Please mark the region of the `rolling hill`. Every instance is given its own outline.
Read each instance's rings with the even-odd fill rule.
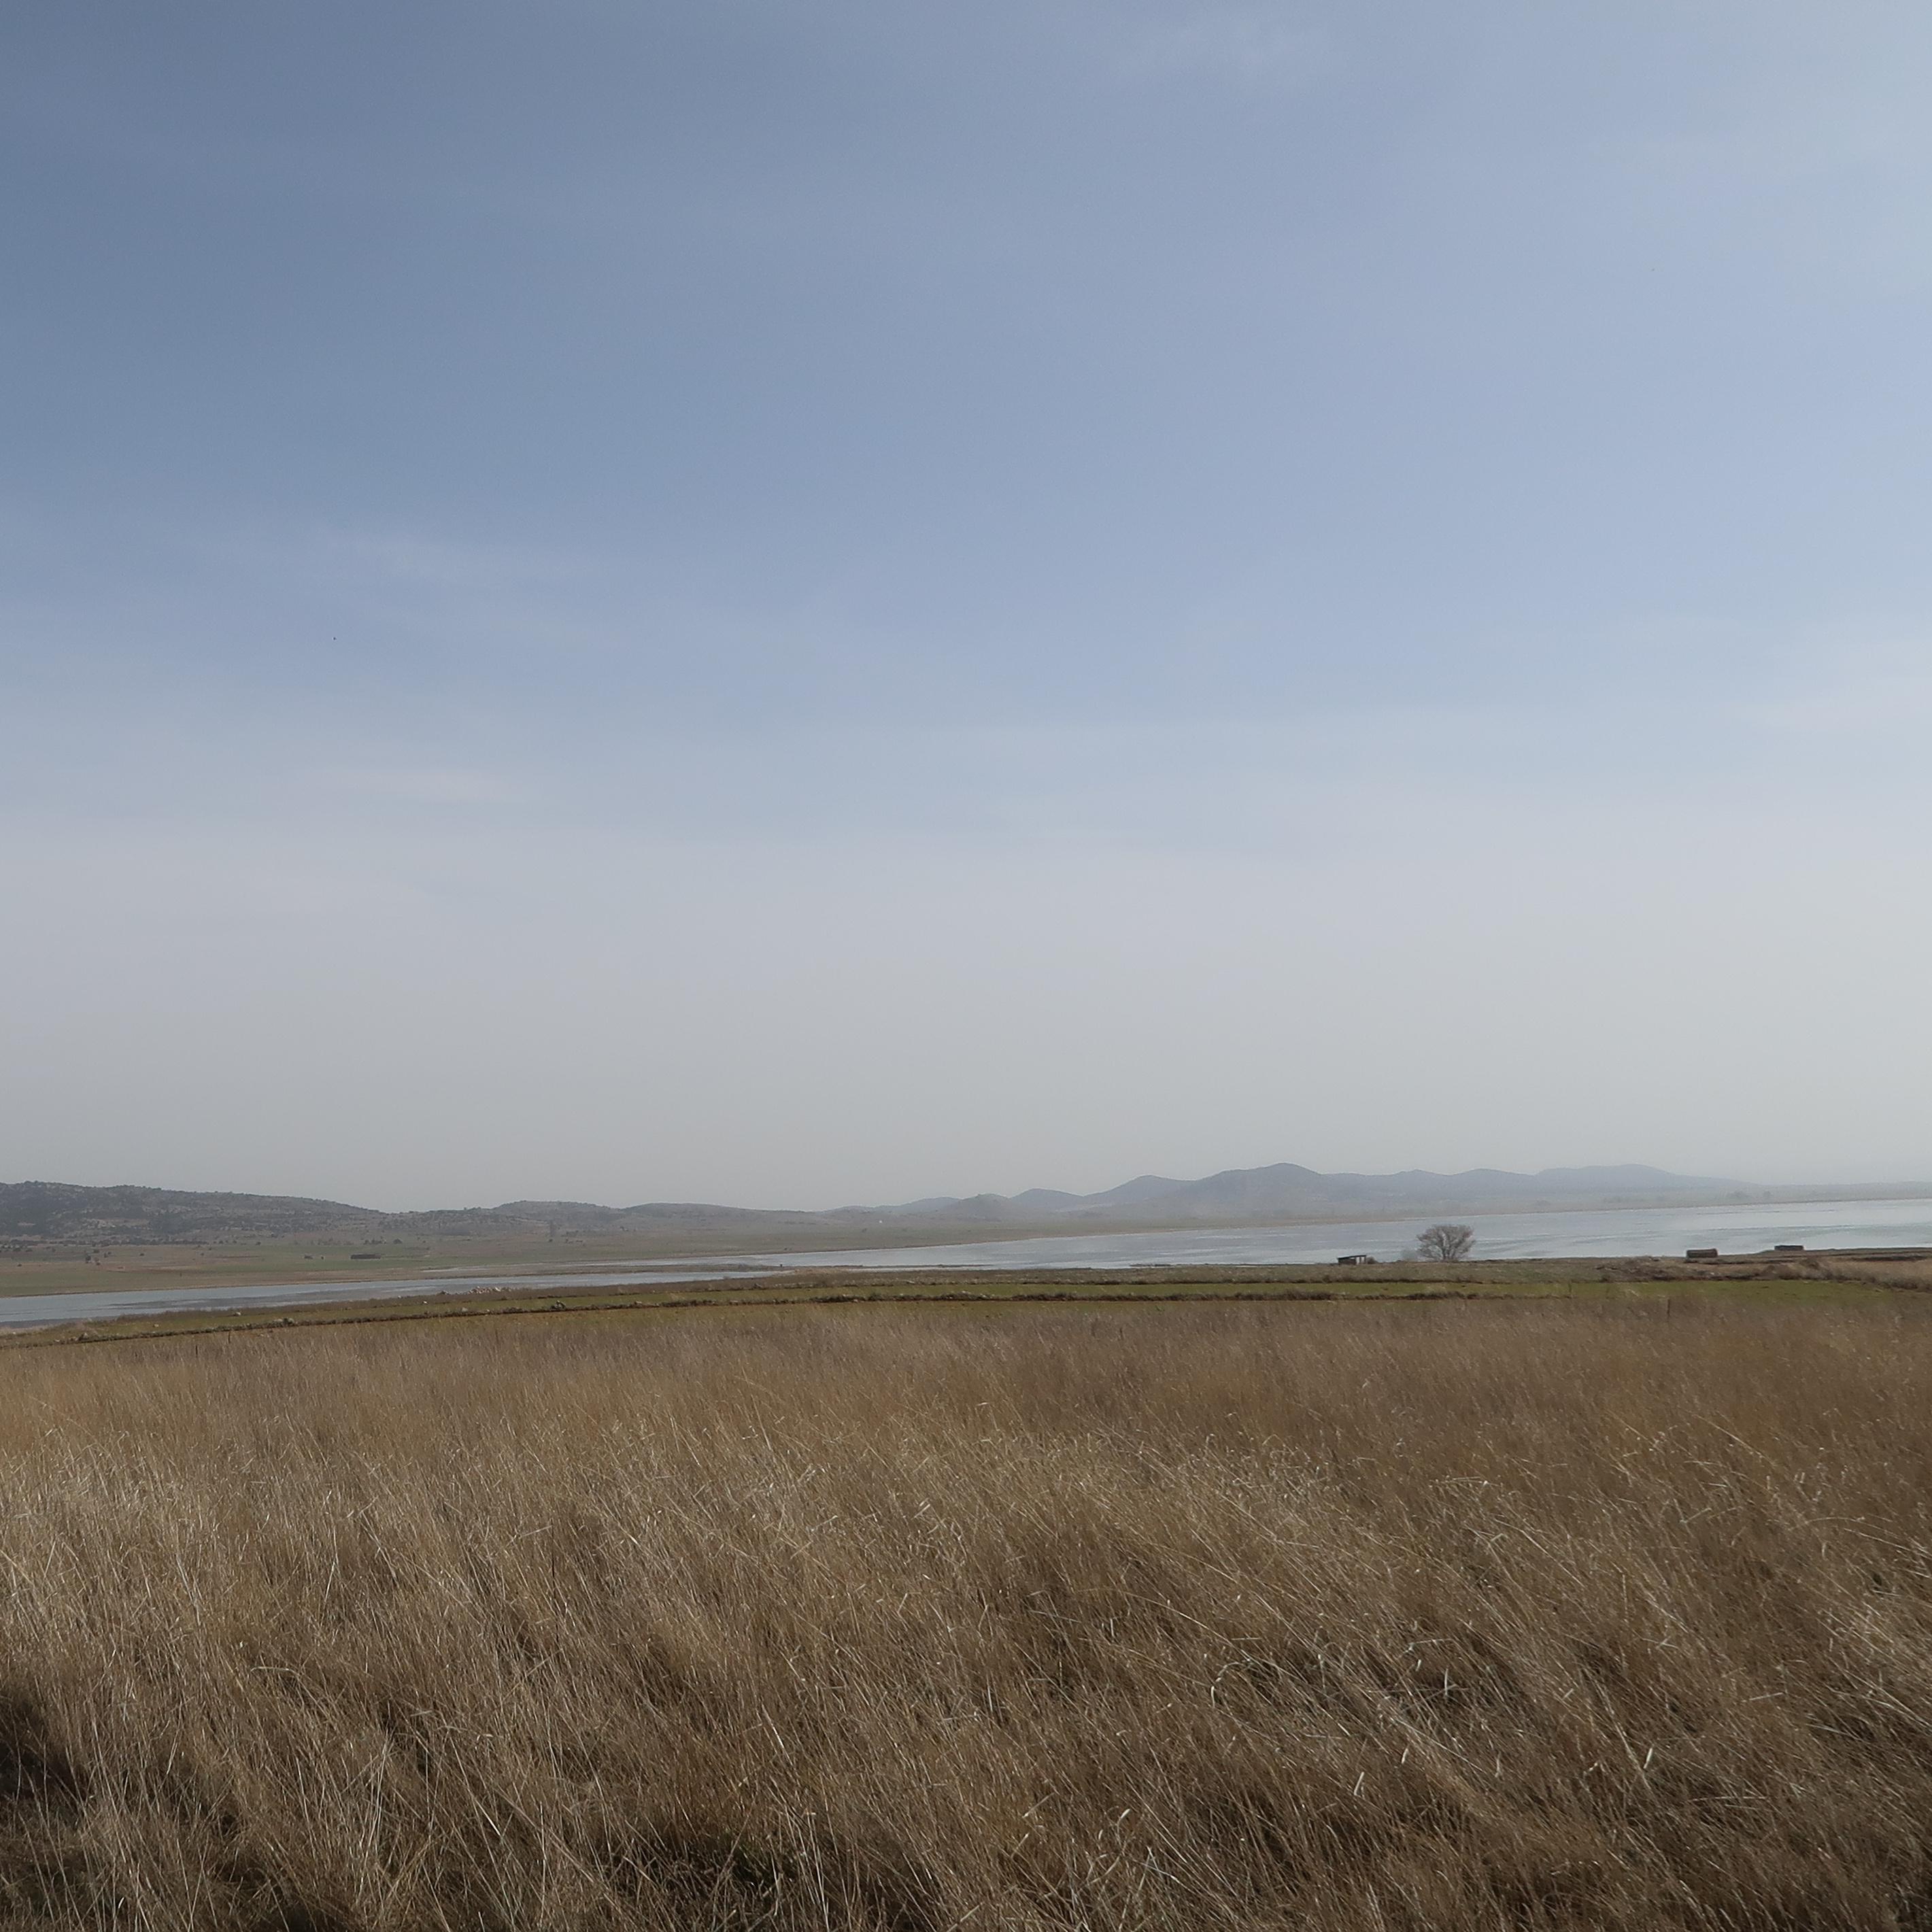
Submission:
[[[841,1236],[893,1228],[908,1244],[969,1237],[976,1231],[1073,1232],[1092,1228],[1250,1225],[1268,1222],[1670,1204],[1732,1198],[1806,1198],[1804,1192],[1633,1166],[1546,1169],[1532,1174],[1484,1168],[1446,1174],[1415,1169],[1390,1174],[1325,1174],[1294,1163],[1280,1163],[1185,1180],[1147,1174],[1094,1194],[1035,1188],[1012,1196],[934,1196],[890,1206],[856,1205],[820,1211],[754,1209],[700,1203],[649,1202],[620,1208],[576,1201],[516,1200],[493,1206],[395,1214],[322,1198],[37,1182],[0,1184],[0,1240],[20,1249],[50,1243],[110,1244],[342,1240],[393,1243],[436,1239],[628,1235],[674,1239],[682,1248],[709,1238],[777,1246],[835,1245]]]

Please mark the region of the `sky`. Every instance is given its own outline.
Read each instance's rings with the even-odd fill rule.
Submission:
[[[0,1178],[310,1193],[396,1208],[540,1198],[818,1207],[1294,1161],[1328,1171],[1626,1162],[1768,1180],[1932,1178],[1932,13],[1917,4],[1014,0],[61,0],[0,16]]]

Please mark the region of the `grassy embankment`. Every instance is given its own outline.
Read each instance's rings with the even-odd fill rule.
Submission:
[[[1879,1304],[1932,1288],[1932,1255],[1900,1256],[1881,1261],[1846,1255],[1734,1256],[1718,1264],[1670,1263],[1645,1258],[1514,1261],[1447,1264],[1414,1262],[1350,1268],[1329,1266],[998,1270],[795,1268],[778,1274],[740,1274],[639,1284],[536,1288],[513,1278],[484,1289],[448,1289],[425,1280],[421,1292],[381,1298],[256,1304],[240,1310],[198,1310],[9,1332],[0,1302],[0,1348],[61,1346],[75,1341],[131,1341],[263,1328],[318,1327],[562,1313],[588,1316],[713,1308],[944,1304],[1456,1301],[1508,1299],[1673,1302],[1746,1299],[1760,1306]]]
[[[1932,1923],[1932,1304],[1911,1294],[1830,1306],[1671,1299],[1150,1306],[778,1308],[430,1322],[7,1352],[0,1369],[0,1922],[182,1928],[998,1928],[1922,1927]]]

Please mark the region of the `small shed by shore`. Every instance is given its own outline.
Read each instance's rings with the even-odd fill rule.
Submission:
[[[1353,1253],[1338,1256],[1336,1265],[1348,1267],[1374,1264],[1376,1258],[1373,1255],[1367,1253]]]

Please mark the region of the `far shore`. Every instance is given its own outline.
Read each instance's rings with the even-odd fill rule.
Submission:
[[[797,1225],[762,1240],[700,1223],[645,1235],[562,1233],[556,1238],[452,1235],[428,1240],[371,1243],[364,1236],[262,1241],[241,1239],[198,1243],[54,1244],[0,1252],[0,1298],[92,1292],[317,1286],[371,1280],[413,1280],[662,1271],[764,1256],[1013,1244],[1030,1240],[1168,1234],[1185,1236],[1338,1226],[1417,1228],[1426,1220],[1473,1218],[1486,1212],[1524,1218],[1585,1214],[1922,1202],[1932,1199],[1932,1190],[1902,1186],[1891,1192],[1868,1186],[1832,1190],[1754,1189],[1747,1195],[1657,1197],[1593,1204],[1276,1216],[1220,1222],[1048,1218],[1024,1223],[935,1219]]]

